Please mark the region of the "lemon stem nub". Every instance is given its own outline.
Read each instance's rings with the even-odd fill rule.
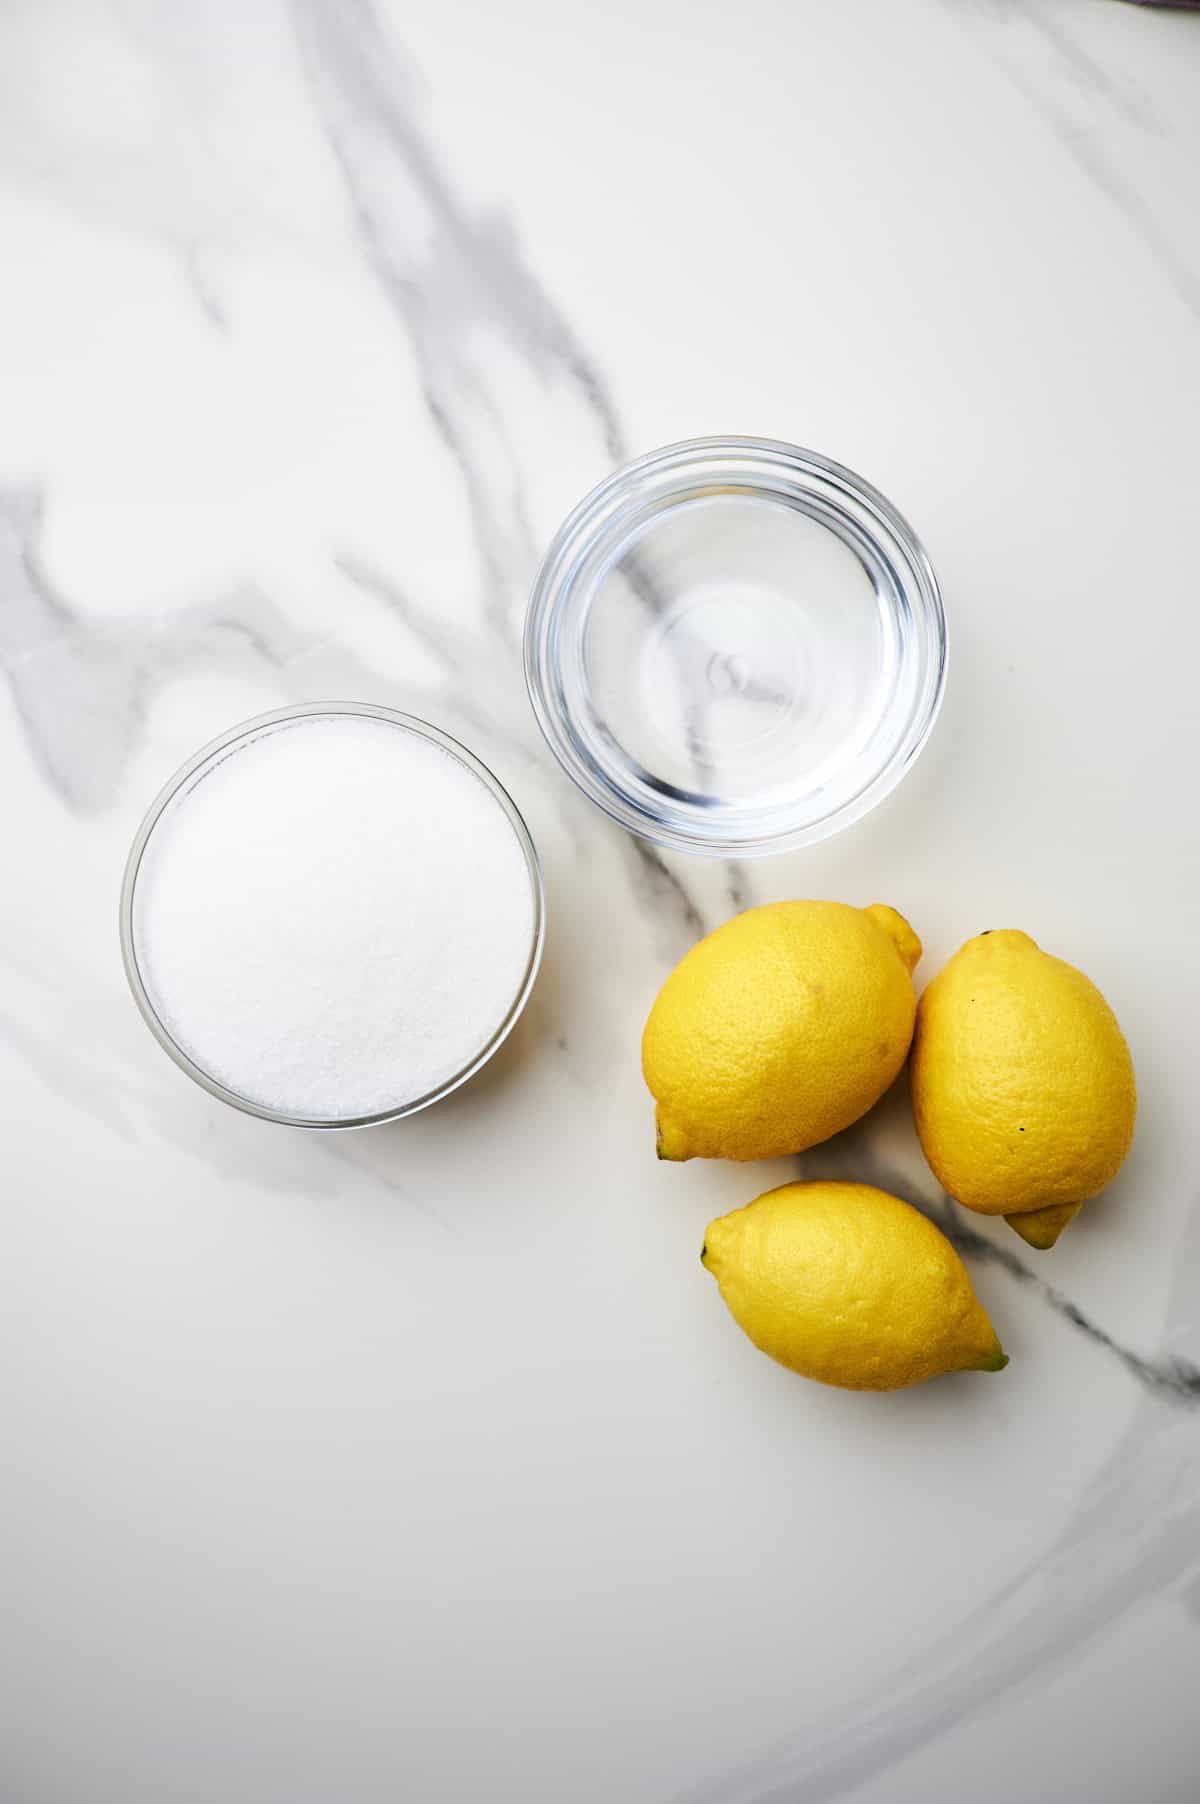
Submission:
[[[663,1120],[661,1113],[656,1110],[656,1155],[661,1160],[676,1162],[686,1161],[692,1156],[684,1132],[676,1126]]]
[[[1006,1215],[1005,1220],[1021,1237],[1025,1242],[1036,1250],[1047,1250],[1053,1247],[1063,1231],[1079,1211],[1082,1204],[1051,1205],[1041,1209]]]
[[[864,911],[885,933],[892,942],[910,974],[922,957],[922,942],[909,923],[898,911],[884,904],[871,904]]]

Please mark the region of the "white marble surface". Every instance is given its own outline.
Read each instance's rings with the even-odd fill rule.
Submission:
[[[0,17],[1,384],[0,735],[7,834],[0,908],[0,1052],[3,1062],[3,1749],[4,1804],[672,1804],[1191,1801],[1200,1765],[1200,1267],[1197,430],[1200,395],[1200,18],[1095,0],[609,0],[459,0],[9,0]],[[955,1221],[1013,1362],[1002,1378],[947,1381],[893,1397],[846,1396],[792,1379],[740,1338],[696,1258],[705,1221],[793,1171],[870,1174],[945,1216],[898,1097],[861,1131],[779,1167],[658,1167],[636,1055],[643,1012],[673,958],[736,905],[799,893],[895,903],[926,938],[925,974],[981,926],[1019,925],[1096,976],[1127,1026],[1144,1092],[1139,1138],[1124,1174],[1048,1256],[1029,1253],[1001,1223]],[[254,711],[330,694],[409,707],[465,737],[515,791],[543,851],[551,918],[546,966],[526,1020],[491,1069],[448,1103],[395,1129],[316,1138],[239,1118],[192,1087],[151,1042],[123,987],[114,914],[123,855],[150,794],[195,745]],[[532,568],[559,515],[621,455],[713,429],[796,438],[860,468],[910,514],[939,567],[952,628],[951,682],[940,726],[913,778],[870,820],[808,855],[734,870],[649,856],[579,801],[537,740],[520,679],[516,637]]]

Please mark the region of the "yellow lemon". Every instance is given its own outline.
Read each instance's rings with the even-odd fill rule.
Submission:
[[[1000,1370],[1008,1361],[957,1253],[940,1230],[914,1207],[887,1193],[865,1185],[835,1182],[785,1184],[708,1226],[702,1256],[735,1320],[758,1348],[808,1378],[851,1389],[892,1391],[954,1370]]]
[[[981,1213],[1000,1214],[1034,1247],[1050,1247],[1081,1205],[1114,1177],[1131,1147],[1136,1110],[1136,1089],[1131,1055],[1111,1008],[1091,981],[1074,967],[1043,952],[1025,933],[1009,930],[984,933],[966,943],[925,990],[920,1002],[911,1068],[914,1117],[925,1156],[942,1185],[957,1201]]]
[[[697,1156],[750,1160],[794,1153],[831,1137],[866,1113],[899,1074],[911,1040],[916,1008],[911,972],[921,954],[920,941],[901,915],[881,904],[862,909],[833,901],[790,901],[747,910],[711,933],[688,952],[665,982],[651,1010],[641,1046],[644,1076],[656,1103],[658,1156],[677,1161]]]

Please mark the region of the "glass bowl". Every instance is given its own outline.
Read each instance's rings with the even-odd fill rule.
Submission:
[[[163,1050],[202,1088],[233,1107],[264,1120],[308,1128],[356,1128],[401,1119],[435,1103],[467,1081],[490,1059],[517,1023],[530,994],[540,965],[544,939],[544,895],[540,864],[531,836],[517,806],[493,773],[467,748],[432,724],[395,710],[364,703],[326,702],[284,708],[245,721],[203,747],[174,774],[152,803],[134,839],[126,864],[120,902],[120,938],[126,975],[138,1008]],[[458,1071],[426,1094],[397,1100],[396,1105],[368,1115],[297,1115],[278,1110],[235,1091],[190,1055],[176,1039],[158,1011],[139,958],[138,879],[152,836],[167,813],[217,766],[251,740],[314,719],[345,715],[377,719],[432,742],[459,762],[481,782],[507,817],[524,859],[530,887],[533,926],[526,968],[508,1011],[484,1045]]]
[[[697,439],[658,450],[613,473],[574,509],[550,545],[533,590],[524,631],[528,691],[542,732],[566,772],[590,799],[621,825],[659,846],[712,855],[749,857],[811,845],[861,817],[893,788],[917,756],[933,725],[944,689],[947,650],[944,612],[932,565],[912,529],[885,497],[852,471],[815,453],[777,441],[734,437]]]

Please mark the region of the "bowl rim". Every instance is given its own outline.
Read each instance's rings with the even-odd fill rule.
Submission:
[[[540,732],[562,768],[581,791],[612,820],[651,844],[700,856],[746,858],[772,855],[813,845],[855,823],[885,799],[909,771],[930,737],[944,699],[949,653],[947,625],[941,591],[928,552],[906,518],[881,491],[846,465],[788,441],[744,435],[712,435],[676,441],[620,465],[580,499],[553,535],[533,583],[525,618],[523,653],[526,688]],[[617,785],[604,780],[577,747],[566,709],[557,703],[550,650],[551,629],[569,588],[564,579],[586,549],[653,474],[678,472],[681,495],[705,467],[725,459],[789,473],[795,486],[827,495],[830,488],[854,501],[902,553],[913,582],[904,584],[905,595],[930,655],[931,673],[896,750],[865,784],[830,812],[806,823],[743,836],[732,833],[708,836],[650,814]]]
[[[457,739],[423,718],[378,704],[349,701],[320,701],[293,705],[251,716],[209,741],[178,767],[154,797],[137,830],[124,867],[119,906],[120,943],[125,974],[138,1009],[160,1046],[183,1071],[208,1093],[244,1113],[277,1124],[308,1129],[341,1131],[379,1125],[418,1113],[461,1087],[489,1061],[512,1031],[526,1006],[541,964],[545,939],[545,895],[542,868],[529,828],[511,795],[487,765]],[[385,721],[437,744],[481,780],[508,817],[524,855],[534,909],[534,924],[529,957],[519,989],[504,1019],[478,1054],[457,1074],[420,1097],[397,1107],[359,1116],[310,1117],[272,1109],[232,1089],[204,1068],[178,1043],[154,1007],[138,961],[134,914],[136,888],[142,862],[157,824],[178,793],[197,772],[239,743],[272,731],[289,722],[346,715]]]

